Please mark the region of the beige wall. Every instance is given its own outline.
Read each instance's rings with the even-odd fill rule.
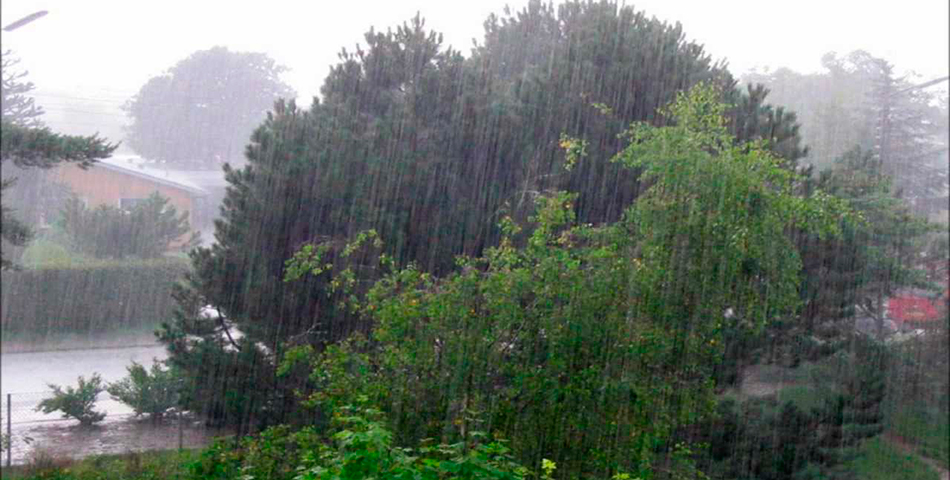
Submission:
[[[156,192],[169,199],[169,203],[179,212],[189,211],[189,223],[194,226],[194,199],[191,193],[185,190],[166,185],[155,183],[143,178],[102,167],[93,166],[84,170],[75,165],[69,164],[57,167],[54,173],[54,179],[69,186],[78,197],[86,202],[89,207],[95,207],[101,205],[119,206],[120,199],[144,199]]]

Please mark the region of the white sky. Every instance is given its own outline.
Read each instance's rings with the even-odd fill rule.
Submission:
[[[263,51],[290,69],[283,77],[299,93],[299,102],[307,107],[341,48],[353,46],[370,26],[382,29],[402,23],[420,10],[429,27],[444,33],[446,42],[468,54],[472,38],[482,39],[482,23],[490,12],[499,12],[507,2],[517,11],[526,3],[501,0],[467,1],[443,0],[336,1],[297,1],[275,0],[264,2],[193,0],[134,1],[126,0],[3,0],[0,6],[3,26],[37,10],[48,10],[50,14],[12,32],[0,32],[4,49],[14,49],[35,85],[37,100],[55,118],[92,129],[96,118],[116,120],[122,115],[117,108],[149,79],[195,51],[221,45],[237,51]],[[819,71],[821,55],[832,50],[843,54],[859,48],[890,61],[897,72],[916,71],[924,81],[948,74],[950,0],[859,1],[845,0],[644,0],[628,3],[663,20],[682,22],[687,38],[701,42],[715,58],[727,58],[732,72],[737,76],[755,66],[787,67],[803,72]]]

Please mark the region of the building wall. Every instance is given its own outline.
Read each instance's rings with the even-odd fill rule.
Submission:
[[[101,167],[94,166],[84,171],[76,165],[63,165],[56,169],[56,180],[67,184],[79,198],[85,201],[89,207],[95,207],[103,204],[118,207],[121,199],[145,199],[156,191],[169,199],[169,203],[175,207],[179,212],[188,211],[190,224],[195,208],[193,196],[187,191],[170,186],[152,182],[142,178]]]
[[[101,205],[120,206],[121,199],[144,199],[156,192],[169,199],[169,203],[180,213],[187,211],[189,215],[189,224],[194,230],[195,220],[196,200],[190,192],[168,185],[152,182],[143,178],[102,167],[94,166],[84,170],[75,165],[69,164],[55,168],[54,179],[69,186],[78,198],[86,202],[88,208],[93,208]],[[190,234],[186,234],[170,245],[171,250],[179,247],[189,240]]]

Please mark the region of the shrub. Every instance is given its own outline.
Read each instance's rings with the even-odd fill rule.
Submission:
[[[871,480],[911,480],[938,480],[938,473],[932,469],[915,455],[903,452],[879,437],[868,440],[862,444],[857,456],[841,468],[855,478]]]
[[[103,205],[91,210],[86,208],[82,202],[75,198],[68,201],[62,212],[60,226],[68,234],[74,250],[99,258],[123,258],[128,257],[153,258],[161,256],[176,241],[190,231],[187,211],[179,215],[174,207],[168,204],[168,199],[156,193],[131,208],[126,209]],[[184,243],[183,248],[189,248],[197,243],[197,233]]]
[[[220,440],[203,451],[201,458],[189,464],[190,479],[265,478],[275,480],[318,480],[379,478],[485,480],[523,480],[530,471],[514,460],[511,450],[499,440],[490,440],[480,432],[471,432],[466,439],[456,443],[433,445],[431,439],[412,449],[396,446],[392,434],[381,411],[365,406],[343,406],[324,436],[311,427],[295,431],[285,426],[269,428],[256,437],[245,437],[237,448],[230,442]]]
[[[133,361],[131,366],[127,367],[129,375],[123,379],[109,384],[106,389],[109,394],[121,402],[133,408],[136,416],[147,414],[152,421],[159,421],[168,410],[176,406],[178,398],[179,379],[171,369],[162,369],[157,359],[149,371],[139,363]]]
[[[71,385],[64,390],[58,385],[48,384],[54,395],[50,398],[45,399],[37,406],[36,410],[47,414],[61,410],[63,418],[76,418],[82,426],[90,426],[104,419],[106,414],[102,412],[96,412],[93,408],[99,394],[105,390],[101,377],[98,373],[94,373],[88,382],[82,375],[78,379],[78,386],[75,390]]]

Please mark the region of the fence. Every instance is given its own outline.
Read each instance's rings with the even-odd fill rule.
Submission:
[[[32,449],[40,448],[57,457],[79,458],[92,454],[115,453],[137,450],[165,449],[178,447],[203,445],[210,437],[211,433],[180,412],[169,421],[158,423],[135,421],[133,409],[104,394],[100,394],[94,410],[106,413],[106,419],[94,428],[80,429],[76,420],[63,418],[61,412],[45,413],[37,410],[41,401],[51,396],[51,392],[33,392],[29,393],[11,393],[0,395],[0,413],[4,438],[5,466],[26,462]]]

